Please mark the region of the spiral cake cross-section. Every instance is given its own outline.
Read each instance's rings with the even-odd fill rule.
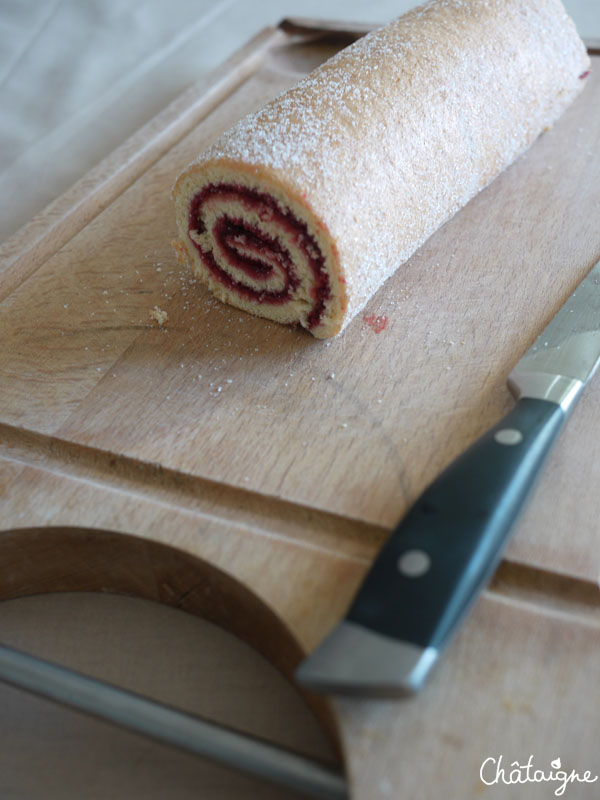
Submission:
[[[257,305],[264,307],[264,316],[269,316],[269,305],[274,310],[273,318],[285,323],[300,323],[311,332],[319,328],[332,300],[331,283],[322,246],[309,230],[308,223],[274,195],[241,182],[238,174],[230,182],[208,183],[194,193],[189,204],[188,235],[213,283],[213,289],[218,296],[226,289],[228,301],[235,297],[240,307],[253,311]]]

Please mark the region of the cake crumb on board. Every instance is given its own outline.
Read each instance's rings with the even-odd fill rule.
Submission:
[[[168,320],[168,313],[157,306],[154,307],[149,314],[152,319],[155,320],[160,328],[163,328]]]

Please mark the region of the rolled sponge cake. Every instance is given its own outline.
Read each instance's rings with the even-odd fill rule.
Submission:
[[[585,48],[559,0],[434,0],[358,40],[316,69],[301,82],[231,128],[181,173],[173,189],[180,240],[194,271],[221,300],[252,313],[283,323],[298,323],[320,339],[339,334],[389,276],[420,247],[429,236],[530,146],[539,134],[552,124],[582,89],[591,64]]]

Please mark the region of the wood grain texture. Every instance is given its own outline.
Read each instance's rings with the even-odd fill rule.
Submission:
[[[389,317],[388,329],[377,335],[361,318],[329,345],[311,341],[301,332],[254,319],[214,301],[181,270],[169,247],[175,231],[169,190],[177,168],[246,110],[256,107],[291,81],[269,63],[169,152],[5,299],[1,307],[3,392],[2,421],[175,470],[390,528],[435,474],[511,405],[504,376],[600,254],[590,215],[600,201],[596,160],[600,121],[591,112],[598,107],[600,84],[595,76],[574,106],[529,152],[448,223],[375,295],[366,312]],[[600,573],[595,541],[598,510],[592,485],[600,478],[597,443],[585,433],[598,427],[599,404],[593,383],[557,448],[512,547],[510,558],[592,579]],[[165,331],[153,326],[148,314],[155,304],[170,314]]]
[[[225,128],[285,88],[339,45],[329,29],[322,37],[297,32],[265,34],[219,74],[224,91],[207,95],[206,81],[151,125],[154,139],[136,138],[68,198],[6,245],[4,299],[0,304],[0,514],[0,598],[57,590],[106,590],[140,595],[206,616],[250,641],[290,676],[296,663],[338,621],[387,532],[438,471],[511,406],[504,377],[600,254],[595,220],[600,206],[600,82],[597,57],[585,92],[552,130],[544,134],[530,151],[433,236],[377,293],[365,313],[389,318],[380,334],[360,317],[336,340],[325,342],[221,305],[192,280],[170,249],[175,230],[170,188],[178,171]],[[544,766],[558,755],[574,769],[600,771],[597,761],[600,622],[597,483],[600,479],[600,401],[595,378],[553,453],[492,587],[473,615],[429,689],[413,702],[330,703],[319,697],[308,700],[343,750],[355,797],[479,797],[484,787],[477,773],[484,757],[504,753],[506,760],[525,759],[533,749]],[[169,313],[163,330],[149,316],[154,305]],[[489,787],[489,797],[508,798],[513,787]],[[548,797],[548,785],[528,787],[527,797]],[[586,786],[567,790],[569,797],[593,797]]]
[[[500,784],[486,786],[480,779],[480,769],[486,758],[502,759],[508,778],[511,763],[525,764],[532,754],[534,767],[549,772],[551,762],[559,757],[567,771],[574,769],[582,775],[588,768],[594,777],[599,774],[597,747],[590,743],[599,736],[600,627],[570,624],[549,615],[536,613],[488,596],[480,604],[448,655],[443,672],[439,671],[425,693],[419,697],[391,702],[344,701],[338,705],[347,753],[351,752],[350,771],[356,797],[382,798],[486,798],[540,800],[554,796],[558,783],[528,783],[520,786]],[[600,780],[592,784],[568,785],[563,796],[586,800],[596,797]],[[493,780],[495,769],[485,769],[485,780]]]

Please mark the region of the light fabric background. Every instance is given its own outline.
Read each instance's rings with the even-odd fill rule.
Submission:
[[[275,24],[286,15],[368,22],[386,22],[415,4],[407,0],[284,0],[144,0],[0,0],[0,242],[7,238],[191,84],[222,61],[265,25]],[[293,689],[258,655],[226,633],[191,616],[142,601],[101,595],[65,596],[32,597],[0,604],[0,640],[232,725],[328,758],[328,743]],[[122,798],[173,798],[292,798],[292,794],[214,766],[0,685],[0,797],[4,800],[51,800]],[[583,37],[600,38],[600,6],[598,0],[569,0],[565,3]]]

